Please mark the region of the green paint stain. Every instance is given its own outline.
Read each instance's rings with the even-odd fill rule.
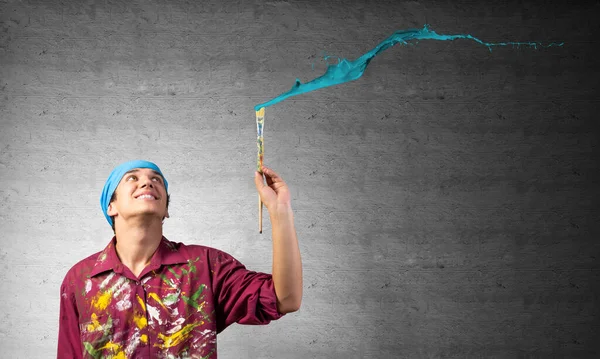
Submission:
[[[170,287],[174,289],[178,288],[177,287],[177,285],[173,282],[171,278],[169,278],[164,274],[160,274],[160,277],[163,282],[164,283]]]
[[[168,295],[164,297],[163,302],[166,305],[170,305],[174,303],[178,300],[180,294],[179,290],[177,293],[173,293]]]
[[[195,308],[195,309],[199,309],[198,299],[203,291],[206,287],[206,285],[205,284],[201,284],[198,290],[190,297],[184,296],[186,295],[181,295],[182,299],[189,305]]]
[[[189,269],[187,270],[183,269],[184,273],[187,274],[192,273],[196,273],[197,271],[197,269],[193,261],[189,260],[188,259],[188,263]],[[196,262],[198,259],[197,257]]]
[[[113,321],[111,316],[109,315],[107,319],[107,321],[105,325],[103,325],[103,330],[104,328],[103,335],[103,339],[107,340],[110,339],[111,332],[113,327]]]
[[[84,342],[83,344],[85,349],[89,355],[93,357],[94,359],[98,359],[100,358],[102,354],[101,352],[96,350],[93,345],[89,342]]]
[[[181,277],[181,275],[176,272],[172,267],[168,267],[170,268],[168,270],[178,279],[182,278]]]
[[[200,305],[199,302],[201,301],[200,297],[206,286],[205,284],[201,284],[198,290],[190,297],[188,297],[182,294],[181,297],[183,299],[185,303],[199,311],[203,317],[204,320],[208,322],[212,322],[211,321],[210,317]]]

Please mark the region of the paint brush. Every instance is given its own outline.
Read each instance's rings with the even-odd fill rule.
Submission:
[[[257,158],[257,170],[261,175],[263,174],[262,170],[264,154],[264,140],[263,136],[264,118],[265,108],[261,107],[260,109],[256,111],[257,135],[257,147],[258,151]],[[262,233],[262,213],[263,205],[259,193],[258,197],[259,217],[259,233]]]

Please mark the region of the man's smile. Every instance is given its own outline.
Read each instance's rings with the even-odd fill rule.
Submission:
[[[145,200],[154,200],[158,199],[153,195],[148,193],[143,193],[145,194],[141,194],[135,197],[136,199]]]

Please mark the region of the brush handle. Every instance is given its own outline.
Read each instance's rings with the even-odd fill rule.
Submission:
[[[257,151],[258,149],[257,158],[257,171],[262,174],[262,170],[264,155],[264,140],[263,136],[264,120],[265,108],[263,107],[256,111],[257,135]],[[262,214],[263,204],[260,198],[260,193],[259,196],[259,233],[262,233]]]
[[[259,233],[262,233],[262,214],[263,204],[260,198],[260,194],[258,197],[259,215]]]

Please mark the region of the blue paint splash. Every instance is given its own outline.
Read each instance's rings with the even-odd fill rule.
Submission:
[[[475,41],[487,47],[491,53],[493,46],[519,46],[523,45],[536,48],[540,47],[563,46],[563,43],[552,43],[545,45],[535,42],[510,42],[488,43],[481,40],[468,34],[446,35],[441,35],[430,29],[427,24],[421,29],[411,29],[398,31],[381,42],[374,48],[357,59],[353,61],[343,58],[338,60],[338,64],[328,64],[327,71],[323,75],[303,84],[297,78],[295,83],[290,90],[266,102],[259,104],[254,107],[257,112],[260,108],[270,106],[282,101],[290,97],[355,80],[361,77],[369,63],[375,56],[389,48],[399,43],[403,45],[407,45],[408,41],[425,39],[438,40],[445,40],[468,39]],[[328,56],[324,59],[326,60],[332,56]]]

